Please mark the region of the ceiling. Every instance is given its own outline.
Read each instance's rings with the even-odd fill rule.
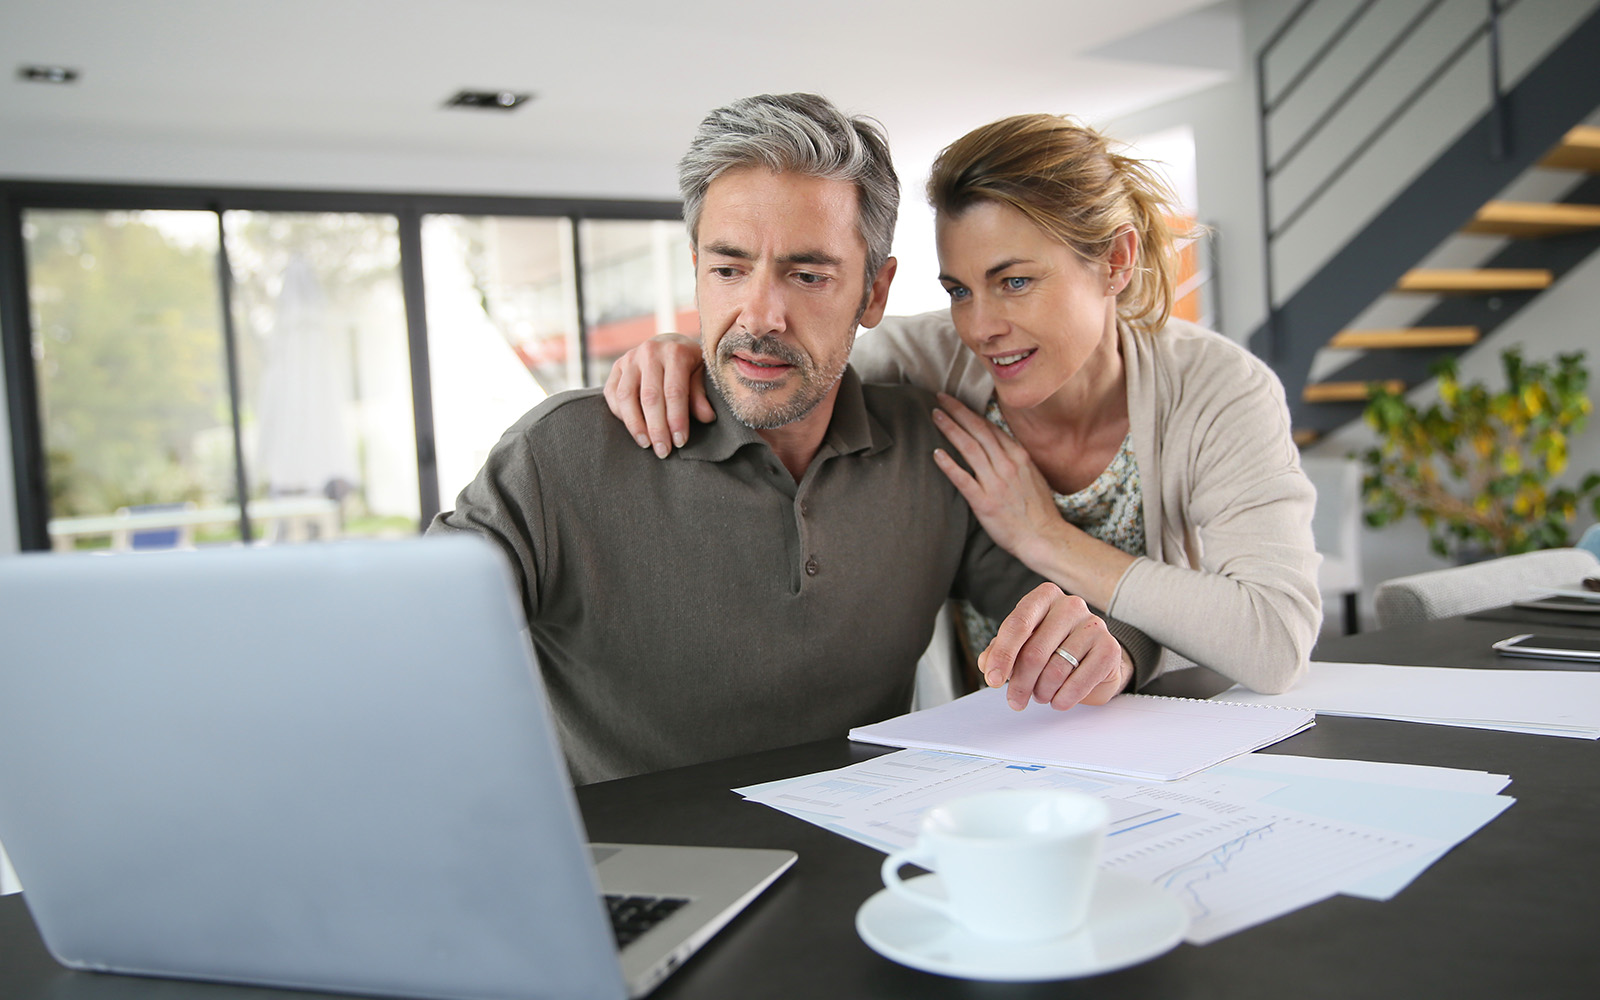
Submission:
[[[812,89],[886,124],[908,185],[915,185],[936,150],[968,128],[1005,114],[1036,110],[1069,112],[1094,121],[1144,108],[1223,80],[1237,70],[1239,31],[1233,6],[1204,0],[1017,0],[993,7],[964,0],[814,0],[802,5],[606,0],[560,4],[520,0],[3,0],[0,20],[0,177],[514,194],[675,197],[673,166],[703,112],[742,94]],[[460,88],[533,91],[537,99],[511,113],[442,108]],[[64,65],[81,71],[78,82],[64,86],[23,82],[16,72],[24,64]]]

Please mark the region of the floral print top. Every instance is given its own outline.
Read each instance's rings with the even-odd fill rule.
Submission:
[[[1105,470],[1085,489],[1068,495],[1054,494],[1054,501],[1063,518],[1095,538],[1134,556],[1145,555],[1145,538],[1141,488],[1130,435],[1124,438],[1118,451]],[[1000,623],[979,613],[970,603],[962,601],[960,610],[969,654],[974,660],[993,638]],[[986,418],[1010,436],[1011,432],[1002,414],[997,399],[991,398],[985,412]]]

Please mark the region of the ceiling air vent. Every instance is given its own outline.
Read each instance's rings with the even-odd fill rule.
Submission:
[[[530,93],[520,93],[507,90],[476,91],[471,90],[461,90],[444,103],[447,108],[473,108],[490,110],[511,111],[530,100],[534,95]]]
[[[22,65],[18,71],[18,77],[24,81],[54,84],[70,84],[76,82],[79,76],[79,71],[70,67],[45,65]]]

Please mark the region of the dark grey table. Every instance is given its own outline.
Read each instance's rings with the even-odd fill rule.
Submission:
[[[593,839],[787,847],[800,853],[798,865],[654,995],[661,998],[1020,998],[1053,997],[1183,998],[1388,997],[1596,997],[1600,991],[1600,750],[1592,741],[1326,716],[1313,728],[1271,748],[1278,752],[1471,768],[1512,775],[1516,804],[1421,875],[1392,901],[1383,903],[1338,896],[1203,947],[1184,945],[1145,965],[1089,979],[1045,984],[990,984],[947,979],[900,967],[872,953],[854,934],[854,912],[878,888],[881,854],[733,794],[733,787],[845,765],[885,751],[838,739],[585,787],[578,794]],[[0,996],[8,1000],[251,1000],[286,996],[275,991],[65,972],[43,950],[20,897],[0,898]],[[1368,633],[1326,641],[1317,651],[1318,659],[1474,666],[1518,666],[1489,652],[1487,643],[1527,628],[1514,623],[1457,619],[1411,629]],[[1190,671],[1161,683],[1166,693],[1207,694],[1223,686],[1209,671]]]

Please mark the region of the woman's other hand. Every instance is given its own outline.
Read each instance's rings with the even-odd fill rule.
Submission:
[[[697,376],[703,365],[699,341],[676,333],[659,334],[628,351],[614,362],[603,391],[610,411],[622,421],[641,448],[652,447],[657,457],[665,457],[676,445],[681,447],[688,438],[690,410],[700,423],[713,422],[717,416],[706,395],[704,380]]]
[[[1015,711],[1025,709],[1030,699],[1062,711],[1080,703],[1095,705],[1103,704],[1127,688],[1134,674],[1133,666],[1117,640],[1081,598],[1064,594],[1055,584],[1044,583],[1024,597],[1001,624],[995,638],[978,658],[978,665],[990,688],[1008,684],[1007,701]]]
[[[935,424],[966,461],[971,473],[941,448],[934,451],[935,462],[965,498],[984,529],[996,543],[1044,575],[1043,562],[1032,550],[1051,545],[1050,538],[1060,534],[1065,523],[1056,507],[1051,488],[1026,450],[1013,438],[951,396],[941,393],[938,397],[941,408],[932,411]]]

